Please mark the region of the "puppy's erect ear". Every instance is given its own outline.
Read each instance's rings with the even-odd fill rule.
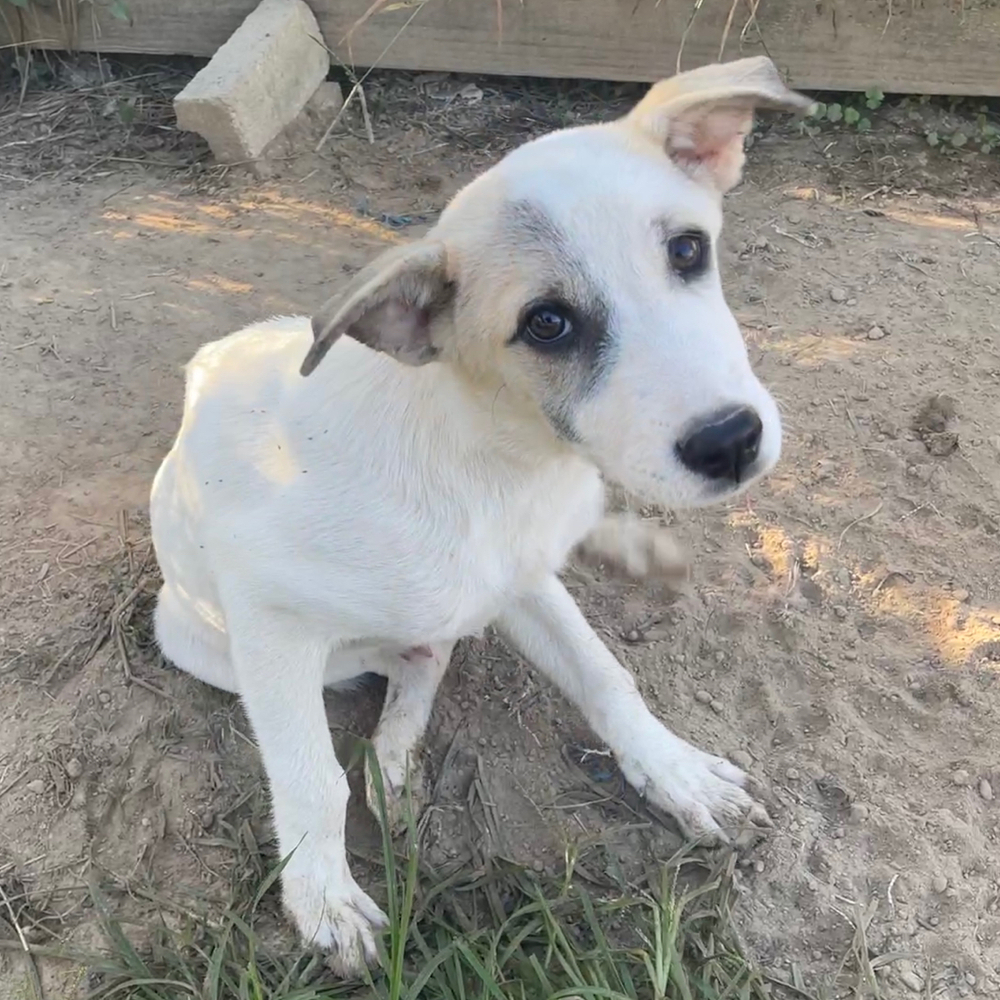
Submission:
[[[721,192],[727,191],[739,181],[744,161],[743,140],[751,128],[755,107],[765,107],[804,112],[811,106],[812,100],[787,88],[770,58],[759,56],[724,63],[707,65],[656,83],[635,108],[622,121],[623,125],[660,145],[674,162],[696,179]]]
[[[432,240],[421,241],[387,251],[359,273],[345,292],[329,300],[312,319],[314,342],[300,368],[301,375],[307,376],[314,370],[338,338],[345,334],[374,349],[390,355],[408,364],[419,365],[435,359],[439,348],[431,342],[431,329],[435,318],[452,303],[454,289],[446,274],[446,253],[444,245]]]

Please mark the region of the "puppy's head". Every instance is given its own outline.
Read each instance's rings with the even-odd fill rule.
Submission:
[[[760,57],[702,67],[658,83],[623,120],[553,133],[517,149],[455,196],[428,237],[383,255],[313,319],[315,342],[301,369],[309,374],[341,334],[347,334],[406,363],[451,363],[473,379],[502,388],[554,436],[582,451],[609,477],[643,498],[672,506],[696,506],[733,494],[771,469],[781,450],[781,426],[776,404],[751,371],[741,334],[722,294],[717,257],[722,195],[741,178],[744,139],[758,105],[804,111],[811,102],[786,88],[770,60]]]

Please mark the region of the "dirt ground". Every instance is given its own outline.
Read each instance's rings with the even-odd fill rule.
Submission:
[[[582,606],[669,726],[701,746],[730,756],[758,778],[776,829],[740,858],[738,924],[754,956],[775,973],[837,994],[855,980],[857,943],[875,961],[884,995],[957,997],[1000,993],[1000,178],[995,155],[933,152],[890,116],[865,135],[834,131],[810,138],[771,128],[755,137],[746,181],[729,196],[723,279],[762,378],[782,403],[788,443],[776,474],[730,508],[666,516],[695,558],[691,589],[676,597],[574,567],[566,575]],[[141,912],[158,900],[172,912],[223,899],[232,878],[257,877],[239,868],[237,844],[268,839],[259,765],[237,702],[165,667],[153,648],[148,615],[157,581],[144,515],[151,479],[179,424],[183,365],[199,345],[268,314],[311,311],[343,277],[388,244],[421,232],[460,184],[524,138],[558,125],[616,113],[635,90],[384,74],[368,86],[374,144],[352,111],[316,155],[326,111],[298,124],[261,176],[212,166],[199,142],[171,131],[168,98],[188,69],[96,66],[84,60],[34,84],[18,110],[8,77],[0,94],[0,887],[30,940],[96,944],[87,880],[98,878],[115,906]],[[571,707],[490,637],[460,646],[430,729],[427,764],[434,799],[424,836],[431,858],[460,859],[471,841],[544,870],[561,865],[565,844],[590,844],[591,876],[617,878],[676,847],[675,835],[623,801],[593,792],[618,780]],[[334,733],[368,733],[379,705],[377,687],[330,703]],[[0,950],[0,998],[27,995],[24,968],[10,949]],[[42,970],[54,996],[72,998],[80,972],[57,964]],[[374,841],[373,822],[358,808],[350,841],[362,856]],[[11,911],[0,904],[0,937],[12,939]]]

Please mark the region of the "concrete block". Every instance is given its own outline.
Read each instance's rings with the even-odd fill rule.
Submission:
[[[173,100],[179,128],[203,135],[218,162],[230,163],[256,159],[272,139],[301,112],[329,71],[329,59],[316,18],[303,0],[263,0],[205,66]]]
[[[344,102],[341,87],[336,81],[324,80],[307,102],[306,110],[310,114],[327,124],[332,120],[342,107]]]

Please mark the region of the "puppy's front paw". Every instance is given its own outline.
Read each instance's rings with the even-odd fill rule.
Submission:
[[[587,560],[607,562],[635,579],[657,578],[673,586],[678,586],[688,578],[689,568],[685,555],[669,530],[629,514],[616,514],[604,518],[579,546],[578,553]]]
[[[687,837],[709,844],[730,842],[730,833],[743,834],[773,825],[766,810],[745,791],[746,774],[730,762],[702,751],[681,740],[664,728],[655,748],[651,746],[639,755],[621,761],[622,770],[627,780],[654,805],[673,816]]]
[[[305,866],[300,862],[290,876],[291,861],[283,873],[283,903],[304,942],[330,953],[327,963],[336,974],[348,978],[360,977],[366,967],[377,962],[376,936],[387,924],[387,918],[378,906],[364,893],[344,866],[333,877],[318,864],[311,866],[308,860]]]

